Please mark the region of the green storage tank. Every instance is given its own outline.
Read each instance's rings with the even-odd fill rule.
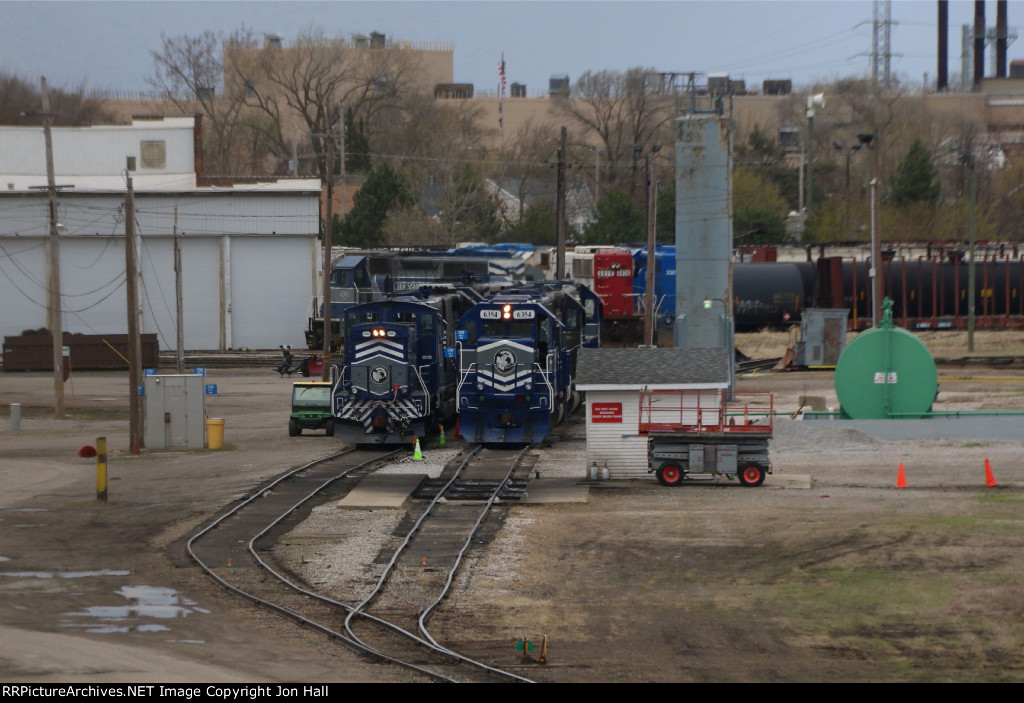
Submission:
[[[930,412],[938,387],[937,373],[934,361],[926,346],[913,334],[893,326],[891,319],[891,302],[887,298],[881,325],[860,334],[848,344],[837,362],[834,382],[843,417],[849,419],[898,419],[923,417]]]

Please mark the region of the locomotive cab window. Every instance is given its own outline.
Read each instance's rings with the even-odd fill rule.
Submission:
[[[350,328],[355,325],[365,323],[372,323],[378,321],[378,313],[367,311],[368,312],[356,313],[348,313],[346,317],[347,327]]]
[[[487,321],[482,324],[482,336],[487,337],[528,338],[533,338],[533,324],[529,321],[511,321],[507,322],[499,321]]]

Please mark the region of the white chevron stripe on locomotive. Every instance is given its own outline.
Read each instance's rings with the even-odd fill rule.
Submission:
[[[532,373],[530,369],[525,369],[513,375],[504,376],[497,374],[490,374],[482,370],[478,371],[477,376],[477,383],[484,386],[492,387],[496,390],[502,392],[507,392],[530,381],[532,377]]]
[[[533,354],[534,348],[530,346],[506,340],[501,340],[478,346],[476,350],[478,355],[486,353],[500,347],[510,347],[514,349],[523,351]]]
[[[381,340],[376,340],[356,344],[352,361],[360,361],[367,357],[375,354],[399,361],[405,361],[405,350],[404,346],[398,343]]]
[[[347,420],[356,420],[367,426],[372,420],[369,416],[379,407],[383,407],[387,415],[394,420],[417,418],[421,417],[423,413],[422,398],[408,398],[389,403],[373,400],[362,400],[345,402],[338,417]]]

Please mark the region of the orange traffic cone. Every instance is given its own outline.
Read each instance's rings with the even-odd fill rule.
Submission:
[[[459,419],[460,418],[457,418],[455,427],[454,436],[455,439],[463,439],[463,438],[460,432]]]
[[[998,485],[994,477],[989,460],[986,457],[985,462],[986,487],[997,487]]]
[[[902,488],[907,487],[904,470],[904,466],[902,462],[899,463],[898,477],[896,485],[897,488]]]

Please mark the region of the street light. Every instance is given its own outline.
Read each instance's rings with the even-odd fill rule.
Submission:
[[[975,258],[976,230],[977,188],[977,180],[976,161],[973,155],[968,153],[961,156],[961,162],[969,167],[971,172],[971,188],[969,218],[969,249],[968,272],[968,323],[967,330],[968,352],[972,353],[974,349],[975,314],[976,294],[975,287],[976,283]]]
[[[826,102],[824,93],[819,93],[808,96],[807,101],[806,115],[808,127],[808,134],[806,151],[807,157],[807,180],[805,187],[807,192],[805,197],[807,215],[809,216],[811,212],[813,188],[813,168],[812,170],[814,145],[813,140],[813,123],[815,115],[815,108],[824,109]]]
[[[880,260],[880,205],[876,203],[878,180],[878,152],[874,151],[872,161],[872,177],[869,183],[870,187],[871,235],[871,267],[869,271],[872,289],[872,325],[877,328],[881,322],[881,308],[884,291],[883,287],[882,264]],[[866,133],[857,134],[858,143],[872,150],[877,143],[874,134]]]
[[[845,152],[846,164],[846,186],[849,190],[851,180],[850,175],[851,155],[862,148],[862,145],[859,141],[852,144]],[[842,152],[846,147],[842,142],[834,141],[833,146],[837,151]]]

